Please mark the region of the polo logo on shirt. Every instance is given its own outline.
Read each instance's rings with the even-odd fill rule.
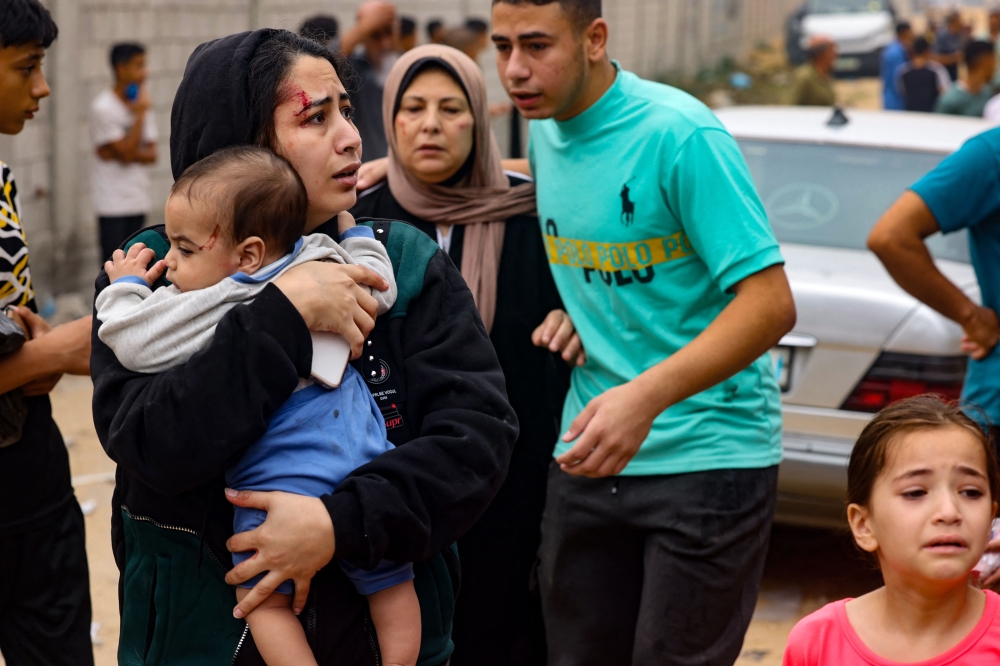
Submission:
[[[605,243],[560,237],[548,234],[543,235],[549,261],[553,264],[603,271],[608,273],[628,270],[637,271],[658,264],[679,260],[696,254],[688,238],[682,231],[669,236],[622,243]]]
[[[635,206],[633,201],[629,197],[630,191],[626,182],[623,186],[620,195],[622,202],[622,212],[619,220],[626,226],[630,226],[634,220],[634,214]]]

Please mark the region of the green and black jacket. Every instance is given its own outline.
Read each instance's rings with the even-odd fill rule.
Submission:
[[[127,371],[96,335],[100,323],[95,319],[91,368],[94,385],[94,419],[103,447],[118,465],[111,536],[120,576],[122,624],[119,664],[262,664],[244,623],[230,617],[236,595],[223,579],[232,562],[224,544],[232,532],[232,508],[224,497],[224,473],[266,429],[268,418],[282,405],[311,367],[311,339],[299,313],[276,287],[268,286],[253,303],[236,307],[221,320],[211,345],[180,366],[154,376]],[[497,358],[463,279],[451,261],[428,236],[402,222],[368,222],[388,248],[400,292],[394,308],[379,318],[355,366],[367,380],[386,420],[388,437],[398,447],[353,472],[332,495],[322,497],[335,527],[336,556],[357,566],[372,568],[382,559],[415,562],[424,626],[421,665],[442,664],[451,653],[451,619],[461,574],[452,544],[476,522],[502,484],[518,430]],[[320,665],[367,666],[381,662],[365,601],[334,563],[316,574],[302,620]],[[162,255],[168,247],[161,228],[139,232],[128,243],[142,241]],[[337,237],[334,221],[316,230]],[[103,271],[96,281],[97,294],[109,283]]]

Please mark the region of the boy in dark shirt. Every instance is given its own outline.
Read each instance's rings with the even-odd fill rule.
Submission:
[[[904,102],[904,108],[909,111],[932,112],[940,95],[951,86],[950,78],[945,67],[930,58],[930,46],[925,37],[918,37],[913,43],[911,61],[898,66],[895,75],[896,85],[900,96]]]
[[[0,395],[18,390],[23,396],[24,410],[7,409],[0,417],[17,422],[21,437],[0,449],[0,651],[9,666],[32,664],[83,666],[94,664],[90,638],[91,611],[83,516],[71,488],[68,454],[52,415],[48,395],[63,373],[89,375],[91,317],[51,328],[37,315],[16,185],[9,167],[0,161],[0,308],[10,306],[24,322],[31,339],[15,352],[0,357]],[[58,31],[48,11],[36,0],[0,0],[0,134],[18,134],[39,109],[39,101],[50,93],[40,66],[45,53]]]

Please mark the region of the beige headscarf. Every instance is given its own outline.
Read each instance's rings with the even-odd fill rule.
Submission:
[[[391,69],[384,87],[383,114],[388,144],[388,186],[399,204],[417,217],[437,224],[468,225],[464,235],[461,272],[472,292],[487,332],[492,328],[496,305],[497,280],[506,219],[514,215],[536,213],[534,183],[511,187],[502,167],[499,149],[491,130],[484,75],[473,60],[454,48],[430,44],[412,49],[402,56]],[[455,72],[467,93],[474,118],[474,159],[467,187],[446,187],[424,183],[407,171],[400,162],[394,128],[394,110],[404,79],[414,65],[428,59],[438,60]]]

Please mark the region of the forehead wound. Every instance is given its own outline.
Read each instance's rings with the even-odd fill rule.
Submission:
[[[288,81],[282,84],[278,90],[277,99],[277,104],[280,105],[290,101],[295,101],[299,103],[303,106],[307,106],[312,102],[312,98],[303,88],[300,84]]]

